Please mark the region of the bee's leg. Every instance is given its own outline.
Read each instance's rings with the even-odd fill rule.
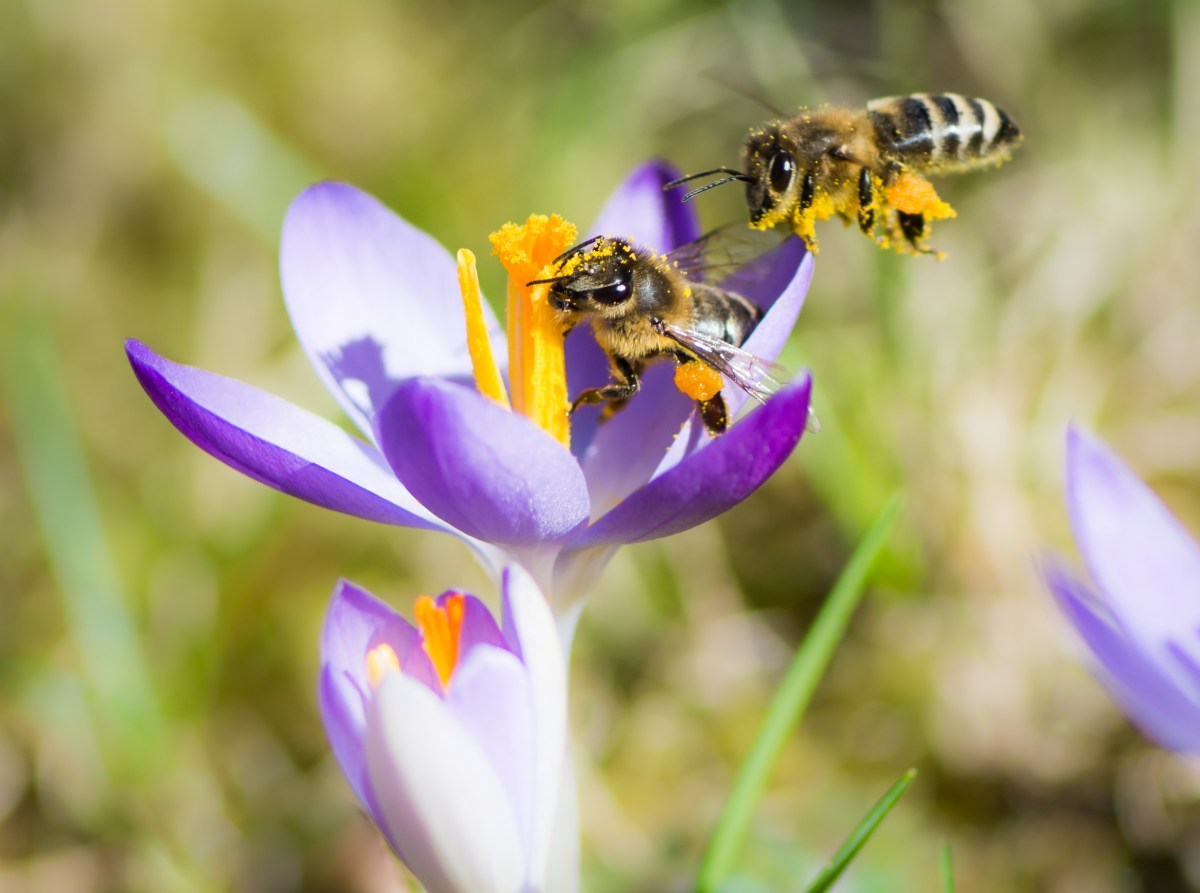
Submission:
[[[903,234],[917,252],[922,252],[926,251],[919,244],[920,240],[925,236],[927,228],[926,220],[923,214],[912,214],[898,211],[897,216]]]
[[[709,434],[715,436],[723,434],[727,427],[727,412],[725,403],[722,395],[719,393],[710,399],[697,401],[702,419]]]
[[[572,403],[570,410],[572,414],[581,406],[602,403],[606,404],[601,414],[601,420],[606,420],[625,406],[628,402],[640,389],[639,368],[618,356],[612,359],[613,370],[618,380],[614,383],[601,388],[593,388],[581,392]]]
[[[859,207],[858,212],[858,223],[863,233],[871,235],[874,229],[875,221],[873,176],[871,170],[864,165],[860,170],[858,188]]]

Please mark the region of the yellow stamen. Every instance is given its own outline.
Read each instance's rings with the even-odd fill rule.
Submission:
[[[721,391],[723,384],[721,375],[705,363],[692,361],[677,366],[674,377],[676,386],[681,392],[695,400],[702,401],[711,399]]]
[[[482,300],[475,255],[467,249],[460,249],[457,254],[457,268],[459,285],[463,299],[467,333],[467,343],[478,388],[481,393],[508,409],[509,401],[501,375],[493,354],[482,307]]]
[[[444,687],[448,687],[458,661],[461,630],[465,609],[465,600],[462,594],[454,594],[446,598],[444,605],[440,606],[430,597],[422,596],[417,600],[414,610],[416,622],[423,635],[423,646],[434,666]]]
[[[923,215],[928,220],[953,218],[957,215],[952,207],[940,198],[932,184],[923,178],[909,172],[901,173],[893,184],[886,189],[885,196],[888,203],[902,213]]]
[[[400,665],[396,654],[392,647],[386,644],[381,644],[368,651],[366,659],[369,683],[372,690],[376,690],[389,673],[400,671]]]
[[[548,301],[549,285],[526,286],[526,282],[557,275],[550,263],[575,242],[577,229],[559,216],[531,215],[523,225],[508,223],[489,237],[495,253],[509,273],[507,326],[509,342],[509,377],[513,409],[525,415],[565,446],[569,446],[569,421],[562,327]]]

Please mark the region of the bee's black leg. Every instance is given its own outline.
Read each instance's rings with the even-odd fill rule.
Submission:
[[[710,435],[715,436],[723,434],[727,427],[727,411],[723,396],[719,393],[710,399],[697,401],[701,416],[706,428]]]
[[[872,234],[875,223],[873,176],[869,168],[863,166],[860,171],[858,186],[859,207],[858,212],[858,221],[861,231],[868,235]]]
[[[613,369],[618,381],[605,387],[588,389],[580,393],[573,402],[570,409],[572,414],[582,406],[600,403],[606,404],[601,414],[601,421],[606,420],[623,408],[640,389],[639,369],[624,359],[613,357]]]
[[[901,212],[897,212],[900,227],[905,237],[917,251],[924,251],[919,243],[926,233],[927,225],[923,214],[912,214]]]

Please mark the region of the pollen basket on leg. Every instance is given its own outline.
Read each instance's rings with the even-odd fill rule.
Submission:
[[[509,408],[508,396],[498,367],[493,354],[482,307],[482,301],[475,256],[468,249],[460,249],[457,254],[457,270],[460,289],[463,298],[467,335],[467,344],[478,389],[483,394],[505,407]]]
[[[576,240],[576,227],[559,216],[531,215],[524,224],[507,223],[489,237],[494,251],[509,274],[508,289],[509,381],[513,408],[525,415],[565,446],[569,446],[569,418],[562,328],[548,300],[549,287],[544,285],[527,286],[528,282],[556,275],[551,263]]]

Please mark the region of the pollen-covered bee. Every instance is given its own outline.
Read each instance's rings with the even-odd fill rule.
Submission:
[[[566,331],[581,323],[591,323],[596,340],[609,359],[614,380],[607,385],[586,389],[573,400],[571,412],[586,404],[604,404],[602,419],[622,409],[639,390],[641,373],[647,364],[668,357],[677,361],[676,385],[696,401],[707,430],[714,436],[727,429],[727,409],[721,393],[722,375],[760,402],[780,388],[787,373],[779,366],[739,349],[762,316],[762,310],[742,296],[687,277],[691,266],[676,255],[659,255],[619,238],[597,236],[568,250],[556,260],[556,276],[528,284],[550,283],[549,300]]]
[[[855,219],[863,232],[884,247],[927,254],[925,243],[930,221],[956,216],[922,175],[964,172],[1002,163],[1008,159],[1023,137],[1018,127],[1005,111],[987,100],[952,94],[923,94],[875,99],[863,109],[833,107],[803,108],[793,117],[751,131],[742,149],[742,170],[720,167],[667,184],[669,188],[689,180],[720,173],[728,176],[688,193],[684,200],[723,183],[745,181],[751,227],[764,230],[784,222],[816,252],[815,222],[838,215],[848,223]]]

